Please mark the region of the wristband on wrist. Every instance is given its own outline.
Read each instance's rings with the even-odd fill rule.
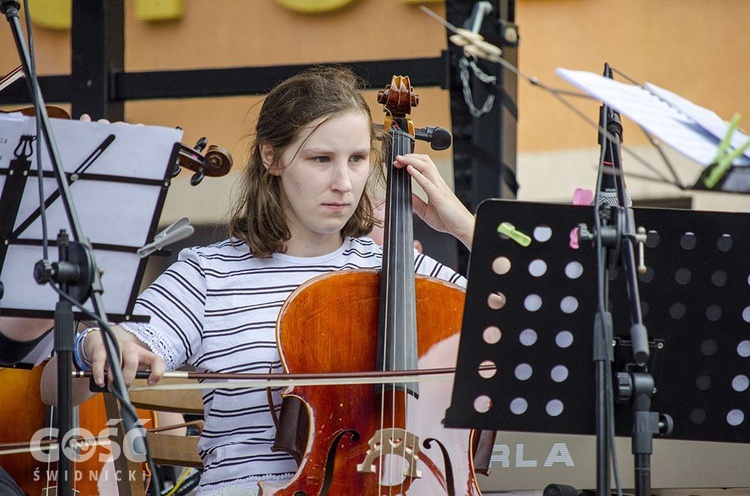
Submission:
[[[92,364],[89,358],[86,354],[84,344],[86,336],[90,333],[99,331],[101,329],[89,327],[77,335],[73,349],[74,363],[79,370],[84,371],[92,371]]]

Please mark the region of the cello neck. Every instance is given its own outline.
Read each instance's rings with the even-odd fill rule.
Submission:
[[[402,130],[398,125],[392,124],[391,135],[392,139],[391,143],[387,176],[383,259],[380,300],[378,363],[384,371],[413,370],[417,368],[418,352],[417,348],[414,263],[413,224],[411,192],[411,177],[405,168],[396,168],[392,166],[396,155],[402,155],[413,152],[414,135]],[[404,389],[416,396],[418,392],[416,382],[398,385],[384,386]],[[409,122],[402,122],[402,125],[410,126]]]

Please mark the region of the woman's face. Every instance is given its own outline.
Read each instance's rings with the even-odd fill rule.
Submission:
[[[287,253],[291,255],[310,256],[328,253],[339,247],[341,242],[340,231],[355,212],[367,183],[370,171],[371,124],[366,114],[358,111],[349,111],[329,118],[315,121],[306,126],[282,154],[277,173],[281,177],[282,189],[286,199],[286,214],[292,237],[287,244]]]

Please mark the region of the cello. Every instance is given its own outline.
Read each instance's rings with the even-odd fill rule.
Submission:
[[[411,196],[411,178],[405,168],[392,167],[395,157],[413,152],[416,131],[408,115],[419,100],[407,77],[395,76],[390,85],[377,96],[387,115],[384,127],[389,134],[385,231],[382,270],[339,271],[320,276],[300,286],[284,303],[277,324],[277,341],[284,370],[288,373],[320,372],[324,373],[393,372],[455,366],[465,293],[460,287],[441,280],[415,274]],[[399,384],[320,386],[293,386],[284,392],[275,449],[290,452],[300,467],[292,479],[284,483],[260,482],[261,495],[347,495],[478,496],[480,492],[475,477],[473,450],[478,432],[443,428],[442,419],[450,401],[452,382],[415,382]]]
[[[0,368],[0,380],[3,385],[0,395],[6,411],[2,415],[2,429],[0,448],[0,464],[18,484],[25,493],[31,496],[53,496],[56,492],[57,483],[56,478],[57,462],[44,462],[46,455],[45,444],[38,436],[50,429],[48,416],[50,407],[44,405],[40,397],[39,386],[43,365],[29,370],[8,368]],[[99,453],[109,454],[111,448],[104,446],[100,452],[97,444],[102,440],[96,436],[105,428],[106,418],[101,398],[90,398],[78,407],[79,428],[89,435],[78,444],[80,458],[75,461],[73,485],[78,494],[85,496],[98,494],[97,482],[104,465]],[[35,447],[34,437],[37,445],[44,451],[33,456],[31,450]],[[56,448],[56,441],[51,437],[52,449]],[[20,409],[24,414],[18,415]],[[59,455],[55,453],[52,459]]]

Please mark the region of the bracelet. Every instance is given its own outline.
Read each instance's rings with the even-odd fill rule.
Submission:
[[[101,329],[89,327],[77,335],[73,349],[74,363],[79,370],[84,371],[91,371],[92,369],[90,360],[85,351],[84,342],[87,335],[91,332],[97,332]]]

